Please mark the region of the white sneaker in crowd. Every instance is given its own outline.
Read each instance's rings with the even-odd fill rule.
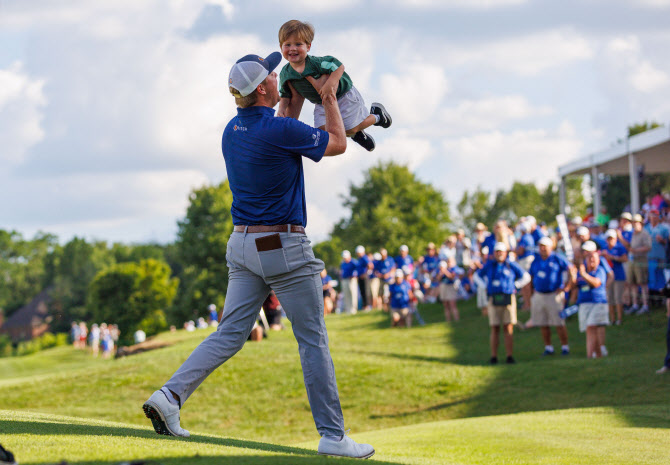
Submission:
[[[340,441],[324,436],[321,439],[318,446],[318,454],[323,455],[358,458],[366,459],[374,455],[375,451],[371,445],[367,444],[359,444],[345,434]]]
[[[607,349],[605,345],[601,346],[601,354],[603,357],[607,357],[609,354]]]
[[[657,370],[656,369],[656,374],[663,374],[667,372],[670,372],[670,368],[664,365],[664,366]]]
[[[648,305],[643,305],[640,309],[636,314],[637,315],[641,315],[649,313],[649,309]]]
[[[151,420],[156,433],[163,435],[168,435],[184,437],[190,437],[190,432],[180,427],[180,413],[179,406],[171,403],[167,398],[165,393],[160,390],[156,390],[152,395],[143,405],[143,409],[145,416]]]

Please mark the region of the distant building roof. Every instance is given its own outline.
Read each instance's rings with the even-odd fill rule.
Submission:
[[[8,318],[2,326],[1,330],[6,331],[15,328],[30,326],[35,326],[44,323],[44,322],[48,315],[48,304],[51,299],[49,293],[50,289],[45,289],[33,299],[30,303],[16,311]]]

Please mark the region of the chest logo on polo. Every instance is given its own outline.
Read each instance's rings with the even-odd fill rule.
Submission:
[[[234,131],[247,131],[247,128],[242,126],[234,125]]]

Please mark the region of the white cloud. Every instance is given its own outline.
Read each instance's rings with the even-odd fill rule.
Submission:
[[[45,135],[41,123],[44,108],[47,102],[43,92],[44,80],[30,77],[23,69],[23,65],[17,61],[6,70],[0,69],[0,148],[0,160],[5,167],[9,164],[15,164],[21,162],[29,148],[43,139]]]
[[[400,0],[396,2],[402,6],[413,8],[448,9],[489,9],[522,4],[527,3],[529,0]]]
[[[613,38],[606,43],[604,47],[605,52],[601,59],[607,74],[608,85],[615,91],[628,93],[630,88],[642,93],[652,93],[668,87],[670,80],[668,73],[658,68],[645,58],[641,40],[637,35],[628,35]]]
[[[486,69],[491,69],[523,76],[534,76],[548,70],[565,66],[571,63],[588,59],[594,55],[594,48],[588,39],[569,28],[562,28],[543,31],[533,34],[492,41],[481,44],[469,46],[463,46],[459,44],[447,44],[442,46],[446,53],[446,61],[448,65],[456,67],[463,66],[476,66]]]
[[[495,129],[508,122],[533,117],[551,115],[555,111],[549,106],[532,106],[523,95],[511,95],[506,96],[484,98],[479,100],[466,100],[461,102],[455,107],[444,108],[440,113],[440,120],[446,131],[452,133],[465,131],[469,132]]]
[[[322,13],[346,10],[350,10],[355,7],[356,7],[360,0],[321,0],[317,1],[311,0],[294,0],[288,4],[283,1],[275,1],[278,3],[284,8],[288,8],[292,10],[313,13]]]

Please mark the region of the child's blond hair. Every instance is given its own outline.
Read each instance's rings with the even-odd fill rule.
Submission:
[[[280,27],[278,35],[280,47],[292,34],[296,34],[298,38],[306,43],[311,45],[315,32],[314,27],[309,23],[296,20],[289,20]]]

